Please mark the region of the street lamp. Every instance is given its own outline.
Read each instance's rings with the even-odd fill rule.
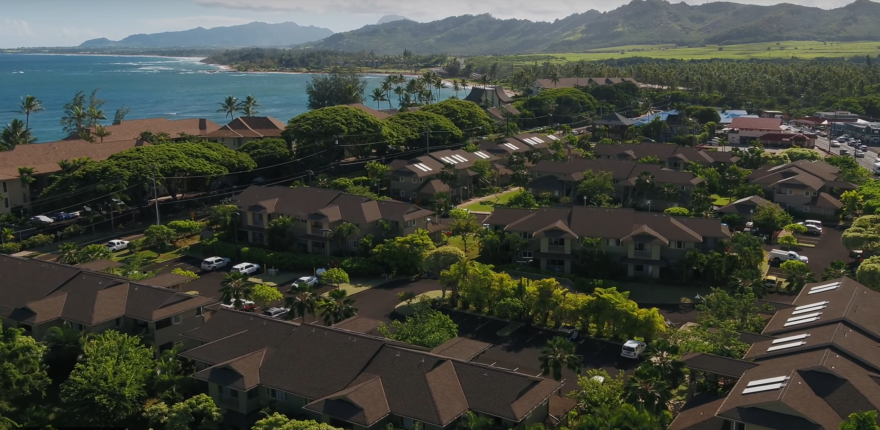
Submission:
[[[584,205],[586,208],[587,204],[587,196],[585,196],[587,195],[583,196]]]
[[[648,212],[651,212],[651,205],[652,201],[651,200],[647,200],[648,210]]]
[[[753,222],[754,209],[750,209],[750,221]]]

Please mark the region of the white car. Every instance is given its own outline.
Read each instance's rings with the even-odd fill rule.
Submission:
[[[647,346],[644,342],[633,340],[629,340],[622,346],[621,356],[626,358],[637,359],[643,353]]]
[[[106,245],[112,252],[116,252],[127,249],[128,245],[129,245],[129,241],[121,240],[110,240]]]
[[[293,286],[297,286],[299,284],[303,283],[309,286],[310,287],[315,287],[319,284],[319,279],[315,276],[305,276],[299,278],[295,281],[294,282]]]
[[[859,158],[864,158],[865,156],[865,152],[861,150],[855,150],[854,153],[854,157]]]
[[[51,224],[55,221],[53,219],[44,215],[38,215],[31,218],[30,217],[30,222],[38,224]]]
[[[236,273],[250,274],[254,274],[258,272],[260,268],[260,266],[256,264],[250,263],[242,263],[232,267],[231,272]]]
[[[831,141],[830,144],[831,147],[840,147],[840,142],[836,141]]]
[[[202,262],[200,266],[202,270],[214,270],[226,267],[231,261],[229,258],[217,257],[216,256],[207,258]]]

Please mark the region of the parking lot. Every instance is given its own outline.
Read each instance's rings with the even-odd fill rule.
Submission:
[[[796,234],[799,243],[813,245],[813,247],[796,247],[792,250],[801,255],[806,256],[809,260],[808,266],[818,280],[824,271],[832,261],[839,260],[849,263],[853,260],[849,256],[849,252],[843,245],[841,239],[844,228],[826,223],[821,236],[802,235]],[[773,294],[768,300],[790,303],[794,300],[795,295],[779,294]],[[778,265],[771,263],[768,275],[783,278],[786,277]],[[765,245],[765,250],[768,252],[774,249],[784,249],[781,245],[775,244],[773,245]]]

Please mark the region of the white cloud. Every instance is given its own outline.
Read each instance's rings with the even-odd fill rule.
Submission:
[[[1,26],[0,24],[0,35],[16,37],[29,37],[35,35],[27,21],[4,18]]]
[[[488,13],[500,18],[515,18],[535,20],[551,20],[593,9],[604,11],[614,9],[630,2],[630,0],[584,0],[574,3],[569,0],[546,0],[537,2],[533,0],[445,0],[438,9],[436,1],[422,0],[400,1],[396,0],[200,0],[192,0],[196,3],[204,6],[257,11],[288,11],[323,14],[360,14],[369,15],[398,14],[421,20],[433,20],[455,15]],[[787,2],[809,6],[828,8],[841,7],[854,0],[790,0]],[[750,0],[739,2],[764,5],[779,4],[782,0]],[[689,4],[703,4],[714,0],[688,0]]]
[[[203,15],[201,16],[188,16],[139,20],[151,28],[144,32],[151,33],[160,30],[185,30],[197,27],[211,28],[221,26],[229,26],[245,24],[255,21],[250,19],[226,16]]]

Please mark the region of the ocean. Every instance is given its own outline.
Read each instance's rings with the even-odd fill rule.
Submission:
[[[219,103],[230,94],[242,99],[249,94],[258,99],[260,116],[271,116],[286,122],[291,118],[308,111],[306,87],[312,76],[307,74],[263,73],[243,73],[223,70],[221,67],[199,63],[199,58],[183,58],[128,56],[46,55],[0,54],[0,128],[15,118],[25,119],[24,115],[18,112],[18,103],[25,95],[33,95],[42,101],[45,111],[30,115],[30,127],[38,142],[56,141],[66,137],[59,122],[64,104],[69,102],[79,89],[89,94],[94,88],[100,88],[99,98],[106,101],[103,107],[109,125],[117,108],[124,105],[130,109],[127,119],[163,117],[168,119],[207,118],[222,125],[229,121],[223,114],[216,112]],[[383,76],[367,75],[366,105],[376,108],[376,103],[370,101],[369,94],[384,80]],[[456,94],[451,89],[443,89],[440,94],[443,100]],[[390,108],[388,102],[381,102],[382,109]],[[459,97],[465,97],[467,93],[459,93]]]

